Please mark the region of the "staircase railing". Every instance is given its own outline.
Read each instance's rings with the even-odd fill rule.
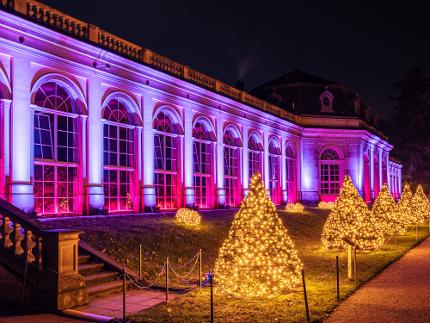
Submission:
[[[78,245],[80,231],[72,230],[52,230],[46,231],[41,229],[36,220],[32,219],[23,211],[4,200],[0,198],[0,262],[17,276],[23,278],[23,286],[27,287],[23,292],[24,300],[50,309],[61,310],[88,303],[88,294],[85,288],[85,282],[82,276],[78,274]]]

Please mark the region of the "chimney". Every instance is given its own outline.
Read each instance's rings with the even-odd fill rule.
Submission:
[[[245,89],[245,84],[243,80],[241,79],[239,79],[236,84],[236,86],[239,90],[244,91]]]

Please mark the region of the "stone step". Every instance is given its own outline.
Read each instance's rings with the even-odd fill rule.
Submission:
[[[118,272],[108,271],[103,271],[101,272],[97,272],[92,274],[84,275],[85,282],[87,287],[91,285],[93,285],[101,283],[107,280],[110,280],[115,277],[118,276]]]
[[[103,263],[86,263],[84,264],[80,264],[78,268],[79,272],[79,274],[83,275],[87,275],[101,271],[103,269],[104,265]]]
[[[91,256],[89,255],[79,255],[78,258],[78,263],[81,264],[88,263],[89,259],[90,261]]]
[[[116,280],[112,281],[106,282],[103,283],[88,287],[87,290],[91,298],[92,297],[100,296],[115,292],[121,291],[123,287],[123,281],[121,280]]]

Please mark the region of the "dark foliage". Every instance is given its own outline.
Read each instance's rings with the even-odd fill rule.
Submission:
[[[414,186],[420,183],[424,185],[426,192],[430,192],[430,76],[421,68],[417,67],[406,71],[402,78],[395,86],[398,92],[397,96],[392,98],[395,103],[392,118],[389,127],[390,138],[395,147],[394,155],[401,160],[404,166],[403,173],[403,179],[409,182]]]

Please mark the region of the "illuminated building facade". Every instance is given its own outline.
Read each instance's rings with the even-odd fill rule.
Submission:
[[[336,103],[339,97],[333,84],[316,83],[320,89],[318,113],[309,114],[294,110],[296,103],[273,102],[276,92],[269,99],[258,89],[252,95],[113,35],[99,28],[34,1],[1,1],[0,22],[0,143],[0,195],[24,210],[43,216],[116,212],[139,212],[157,209],[174,209],[184,206],[203,208],[237,207],[248,189],[250,176],[255,172],[261,172],[268,191],[276,204],[299,201],[310,203],[332,200],[336,197],[345,174],[349,174],[360,193],[370,202],[385,181],[394,195],[400,192],[401,165],[390,160],[391,144],[363,115],[336,113]]]

